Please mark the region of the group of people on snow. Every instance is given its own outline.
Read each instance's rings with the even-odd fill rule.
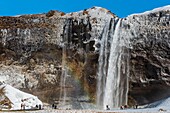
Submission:
[[[25,101],[28,99],[21,99],[21,110],[25,110],[26,108],[26,106]],[[33,108],[31,109],[37,109],[41,110],[42,109],[42,105],[40,103],[38,106],[38,104]]]
[[[128,105],[126,105],[122,106],[124,105],[120,106],[120,108],[121,110],[129,108],[128,107]],[[109,105],[106,105],[106,110],[110,110],[110,109]],[[135,109],[139,108],[138,107],[137,103],[135,106],[132,107]]]

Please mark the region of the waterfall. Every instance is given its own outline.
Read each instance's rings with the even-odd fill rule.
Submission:
[[[69,30],[69,23],[68,21],[64,28],[63,39],[62,55],[62,71],[60,79],[60,94],[59,101],[61,106],[64,106],[66,103],[66,95],[67,97],[66,88],[66,81],[68,74],[68,70],[66,65],[66,61],[67,49],[68,42],[69,32],[68,34]]]
[[[104,108],[107,105],[111,106],[109,107],[115,106],[113,107],[118,107],[119,97],[118,97],[120,92],[118,91],[120,90],[119,87],[120,78],[119,73],[120,66],[119,62],[120,64],[121,53],[118,52],[120,52],[120,48],[119,45],[120,45],[119,41],[120,35],[119,37],[120,33],[119,30],[120,22],[122,21],[118,20],[118,22],[116,26],[112,41],[111,45],[111,49],[110,54],[108,68],[108,73],[106,81],[106,85],[104,97]]]
[[[128,83],[129,66],[128,65],[129,60],[127,47],[128,43],[127,39],[124,38],[126,34],[123,31],[121,27],[122,21],[121,19],[112,19],[108,21],[106,21],[106,22],[102,33],[100,45],[99,63],[98,70],[98,76],[97,81],[98,79],[97,86],[97,104],[100,109],[102,107],[105,108],[107,104],[110,108],[116,108],[121,106],[127,104]],[[69,47],[69,43],[68,45],[71,31],[70,33],[70,21],[67,21],[67,22],[64,28],[63,38],[62,57],[62,73],[60,81],[60,87],[61,85],[60,92],[60,105],[65,107],[68,103],[66,99],[66,98],[70,97],[68,93],[67,95],[66,79],[68,82],[68,70],[66,62],[66,58],[69,52],[67,50]],[[78,105],[78,102],[72,102],[72,104],[76,104],[74,106]],[[74,95],[73,97],[70,98],[74,98]]]
[[[101,44],[100,48],[99,61],[98,59],[99,63],[98,71],[97,76],[98,74],[97,78],[98,76],[97,81],[97,104],[100,109],[103,105],[103,100],[105,85],[107,73],[108,64],[109,52],[109,34],[110,34],[109,29],[111,29],[110,31],[113,31],[114,24],[112,24],[112,19],[108,22],[106,22],[105,26],[102,33],[101,41],[100,46]]]
[[[122,37],[121,32],[123,32],[120,27],[122,19],[118,19],[117,23],[114,26],[113,22],[111,22],[112,27],[110,28],[109,29],[109,24],[106,24],[102,35],[100,52],[99,59],[98,75],[97,98],[97,103],[98,107],[99,107],[103,106],[104,110],[107,104],[110,108],[116,108],[121,106],[122,105],[126,105],[127,103],[128,86],[129,66],[129,62],[128,49],[126,48],[128,44],[128,41]],[[112,41],[111,40],[110,44],[111,45],[110,50],[108,46],[109,42],[108,40],[109,36]],[[108,53],[109,49],[110,51],[110,56]]]
[[[123,59],[125,55],[123,46],[124,47],[126,46],[124,41],[121,36],[121,29],[120,27],[121,23],[121,19],[119,19],[116,25],[116,26],[112,41],[111,46],[110,54],[109,59],[108,70],[107,70],[108,75],[107,75],[105,91],[104,98],[104,108],[107,104],[108,105],[112,108],[115,108],[125,104],[127,104],[127,95],[128,85],[124,85],[127,84],[127,80],[128,76],[125,74],[129,74],[125,72],[125,68],[128,71],[126,68],[125,64],[123,64]],[[124,67],[124,71],[122,73],[122,71]]]

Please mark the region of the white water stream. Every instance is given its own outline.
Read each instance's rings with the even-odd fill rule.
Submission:
[[[97,94],[97,103],[98,107],[103,107],[103,109],[106,109],[107,104],[110,108],[117,108],[123,105],[127,104],[128,83],[129,65],[128,63],[129,59],[127,51],[125,51],[125,47],[127,46],[126,40],[123,39],[123,37],[121,37],[121,27],[120,29],[121,23],[121,19],[119,19],[117,23],[115,25],[115,30],[113,24],[112,26],[109,30],[109,24],[106,24],[105,28],[104,29],[101,41],[101,45],[99,59],[98,79]],[[110,50],[110,56],[108,53],[109,50],[108,45],[109,44],[108,39],[109,35],[112,38]],[[108,56],[108,54],[109,55],[109,59]],[[109,31],[110,29],[110,33]],[[114,30],[114,34],[113,32]]]
[[[69,25],[66,25],[64,31],[63,43],[62,52],[62,74],[60,80],[60,99],[59,97],[60,104],[59,102],[60,106],[62,106],[66,105],[66,99],[67,95],[66,90],[66,79],[68,75],[68,72],[66,64],[66,56],[67,52],[66,49],[67,51],[68,36]]]

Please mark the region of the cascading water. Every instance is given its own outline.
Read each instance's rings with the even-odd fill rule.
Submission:
[[[115,25],[115,30],[114,28],[114,24],[111,25],[113,25],[109,30],[109,25],[106,25],[105,30],[104,30],[101,42],[100,54],[99,59],[98,79],[97,99],[97,105],[100,107],[102,105],[104,109],[107,105],[111,108],[116,108],[121,106],[127,104],[128,83],[128,79],[129,69],[128,63],[129,57],[127,57],[128,53],[126,49],[128,42],[121,36],[121,32],[122,32],[120,27],[121,23],[121,19],[118,19],[117,23]],[[111,45],[109,59],[108,57],[108,53],[105,51],[109,51],[109,48],[105,46],[109,45],[108,38],[110,36],[112,40]],[[109,31],[110,29],[110,33]]]
[[[81,84],[77,78],[73,75],[72,75],[71,71],[72,71],[70,67],[69,69],[69,59],[72,53],[71,53],[73,49],[74,46],[70,44],[72,40],[71,41],[73,30],[72,32],[73,23],[72,25],[73,20],[69,19],[65,21],[67,22],[66,23],[64,27],[62,49],[62,72],[60,80],[60,94],[59,103],[58,107],[61,109],[85,109],[94,108],[92,103],[90,103],[88,95],[86,93],[82,87]],[[83,51],[86,52],[82,49],[81,49],[78,51],[83,53]],[[87,52],[89,48],[87,44],[86,49]],[[87,56],[85,56],[85,62],[87,62]]]
[[[101,42],[100,52],[99,59],[99,64],[98,71],[97,75],[98,73],[97,84],[97,104],[99,108],[103,106],[103,100],[105,85],[107,73],[108,64],[109,52],[109,37],[112,38],[108,35],[111,34],[113,34],[109,32],[109,28],[110,30],[111,28],[110,32],[111,30],[112,32],[114,28],[114,24],[112,23],[112,19],[108,22],[106,22],[105,26],[102,33]]]
[[[129,72],[128,65],[128,57],[124,54],[128,52],[127,51],[126,48],[128,44],[125,43],[127,42],[122,36],[122,31],[120,26],[121,24],[121,20],[119,19],[112,19],[108,21],[107,20],[103,30],[101,39],[101,43],[99,59],[98,75],[97,98],[97,103],[98,107],[102,107],[105,108],[107,104],[108,106],[109,104],[110,108],[114,108],[127,104],[128,81],[128,70]],[[66,56],[68,53],[67,49],[68,49],[69,44],[68,43],[70,35],[70,22],[68,21],[64,28],[63,38],[62,59],[62,73],[60,85],[61,86],[60,93],[60,101],[59,105],[64,106],[66,106],[66,104],[71,104],[72,102],[72,106],[74,106],[80,104],[79,101],[75,102],[74,96],[72,97],[71,95],[72,101],[70,100],[69,99],[70,103],[66,103],[68,96],[70,99],[70,95],[67,92],[66,82],[68,75],[68,69],[66,63]]]
[[[116,26],[112,41],[110,54],[109,61],[108,69],[108,73],[106,81],[106,85],[104,97],[104,106],[109,105],[110,107],[115,106],[113,107],[118,107],[119,97],[118,98],[120,91],[119,93],[120,88],[119,90],[119,85],[120,79],[119,72],[120,64],[119,66],[121,56],[120,49],[119,45],[120,45],[119,41],[120,35],[119,37],[120,33],[119,30],[120,22],[122,21],[118,20],[118,22]]]
[[[66,58],[67,50],[66,52],[68,43],[68,38],[69,24],[67,26],[67,23],[64,29],[63,40],[62,55],[62,72],[60,80],[60,99],[59,97],[60,106],[64,106],[66,103],[66,98],[67,94],[66,93],[66,79],[68,75],[68,72],[66,64]]]

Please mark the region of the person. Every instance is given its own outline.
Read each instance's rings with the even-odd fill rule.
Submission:
[[[138,107],[137,103],[135,106],[136,110]]]
[[[23,99],[21,99],[21,110],[25,110],[25,104]]]
[[[57,109],[57,105],[54,105],[54,109]]]
[[[106,106],[106,110],[110,110],[109,106],[107,104]]]
[[[36,105],[36,109],[38,109],[38,105]]]
[[[126,105],[124,105],[124,109],[127,109],[129,107]]]
[[[52,104],[52,109],[54,109],[55,105],[56,104]]]
[[[120,106],[120,110],[121,108],[123,111],[124,107],[125,106]]]
[[[21,111],[23,108],[23,103],[21,103]]]
[[[42,108],[41,104],[39,104],[39,110],[43,109]]]

